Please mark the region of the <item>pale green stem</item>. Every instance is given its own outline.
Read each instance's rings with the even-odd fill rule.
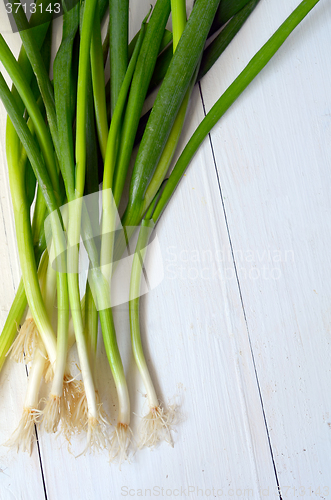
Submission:
[[[175,51],[186,24],[186,4],[185,0],[171,0],[172,23],[173,31],[173,51]]]
[[[93,89],[94,103],[96,119],[96,124],[100,148],[103,160],[105,159],[107,145],[108,131],[107,109],[106,102],[105,81],[103,57],[101,32],[99,14],[96,10],[95,17],[95,21],[93,25],[93,29],[90,55],[91,59],[91,68]]]
[[[156,393],[148,368],[143,349],[141,340],[139,316],[139,311],[140,293],[142,272],[148,244],[150,236],[154,227],[154,222],[147,220],[143,220],[140,229],[132,266],[130,285],[129,307],[130,319],[130,327],[133,352],[136,363],[143,380],[149,403],[150,408],[157,408],[159,405]]]
[[[80,40],[77,97],[76,140],[76,177],[75,188],[76,200],[69,203],[68,246],[67,256],[68,260],[68,285],[71,310],[80,364],[88,405],[89,416],[98,419],[99,413],[97,406],[93,380],[84,333],[84,328],[80,300],[78,276],[78,267],[80,232],[83,197],[84,193],[86,166],[86,133],[88,76],[90,68],[90,50],[97,0],[89,0],[85,2]]]

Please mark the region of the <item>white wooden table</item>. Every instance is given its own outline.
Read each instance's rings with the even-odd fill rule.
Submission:
[[[108,463],[107,453],[74,458],[61,438],[41,433],[31,455],[14,453],[0,445],[0,500],[7,500],[89,500],[102,498],[145,497],[278,498],[278,487],[282,498],[328,498],[331,494],[331,239],[331,97],[330,89],[331,2],[321,0],[268,65],[220,121],[197,154],[157,227],[157,235],[162,247],[165,277],[161,284],[141,300],[143,339],[160,398],[165,402],[174,397],[181,407],[182,419],[174,435],[175,449],[163,444],[154,451],[142,450],[120,469]],[[260,47],[298,4],[300,0],[261,0],[254,13],[218,62],[194,92],[181,149],[207,111]],[[4,138],[6,113],[1,106],[0,184],[1,188],[0,249],[1,266],[0,283],[1,326],[5,320],[19,282],[20,273],[6,168]],[[6,441],[19,422],[27,381],[25,367],[8,360],[0,375],[0,444]],[[118,306],[115,313],[121,350],[128,378],[133,410],[133,431],[146,408],[143,392],[131,354],[126,306]],[[99,390],[112,421],[116,421],[114,388],[104,351],[100,345]],[[148,8],[149,0],[132,0],[130,14],[130,36],[135,33]],[[17,36],[6,36],[12,47],[18,47]],[[73,451],[81,450],[81,442],[76,442]]]

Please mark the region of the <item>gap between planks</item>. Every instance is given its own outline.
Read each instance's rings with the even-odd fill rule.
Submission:
[[[212,155],[220,195],[223,211],[229,243],[231,250],[231,256],[235,272],[236,281],[240,297],[240,301],[245,321],[247,335],[250,348],[250,352],[253,365],[262,412],[271,458],[277,486],[279,499],[282,500],[282,497],[280,489],[280,484],[273,452],[267,420],[264,406],[263,399],[254,356],[246,313],[241,288],[239,276],[237,270],[237,265],[230,232],[227,215],[224,203],[222,189],[217,166],[211,134],[208,134],[208,139]],[[207,115],[200,81],[198,84],[200,97],[203,109],[204,116]]]

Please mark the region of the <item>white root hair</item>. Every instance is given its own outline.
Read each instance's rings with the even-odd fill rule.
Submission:
[[[11,347],[7,353],[7,357],[10,353],[11,358],[18,362],[27,363],[32,361],[34,350],[37,343],[39,334],[35,323],[33,317],[27,317],[20,329],[16,338]]]
[[[83,421],[86,421],[87,417],[85,419],[87,409],[86,402],[86,398],[84,388],[82,381],[78,381],[69,374],[68,373],[64,375],[63,384],[63,391],[61,396],[50,394],[43,412],[43,429],[49,433],[56,433],[61,422],[61,431],[69,442],[72,435],[82,430]]]
[[[89,414],[85,427],[86,432],[87,430],[87,438],[86,445],[82,453],[79,454],[76,458],[89,452],[95,453],[109,448],[110,444],[109,429],[110,425],[108,421],[102,416],[103,411],[99,407],[97,417],[93,417]]]
[[[110,461],[118,463],[120,468],[123,462],[127,460],[129,461],[129,450],[132,440],[132,430],[128,424],[118,423],[115,429],[111,438],[110,445]]]
[[[84,385],[82,381],[74,381],[75,385],[75,391],[71,392],[71,398],[69,399],[71,427],[71,434],[77,434],[83,431],[88,431],[88,422],[89,418],[88,413],[88,404],[86,395]],[[96,398],[96,402],[98,409],[100,422],[103,422],[104,425],[110,426],[107,415],[100,400],[99,392],[96,389],[95,394]],[[69,387],[68,392],[71,391]]]
[[[84,430],[87,434],[87,439],[85,448],[78,456],[84,455],[88,452],[96,452],[110,448],[110,439],[109,430],[111,425],[103,408],[98,391],[95,391],[96,396],[97,410],[98,413],[96,417],[89,415],[88,404],[84,385],[82,381],[71,381],[68,382],[75,382],[76,392],[75,397],[70,400],[70,421],[67,425],[62,422],[62,431],[70,444],[70,439],[73,434],[78,434]]]
[[[98,452],[109,447],[109,426],[107,421],[103,419],[103,418],[99,412],[98,418],[92,417],[90,416],[88,419],[87,434],[87,442],[84,454],[88,451],[93,452]]]
[[[173,439],[171,433],[175,424],[178,422],[177,405],[172,405],[165,409],[159,405],[158,407],[150,408],[149,413],[142,418],[139,428],[139,441],[138,448],[148,447],[152,448],[162,441],[166,442],[173,447],[174,445]]]
[[[81,431],[82,430],[87,419],[87,408],[86,397],[83,382],[71,377],[68,373],[64,375],[63,390],[63,396],[62,398],[64,406],[61,416],[61,431],[64,435],[66,439],[70,442],[71,436]]]
[[[63,396],[66,403],[67,409],[71,416],[72,415],[76,404],[79,400],[85,394],[83,382],[74,378],[69,374],[65,374],[63,381]]]
[[[87,399],[83,382],[79,381],[78,389],[76,393],[76,397],[71,400],[71,432],[72,434],[77,433],[77,434],[87,429],[88,415],[88,406]]]
[[[40,421],[41,411],[35,408],[29,407],[25,407],[20,421],[18,426],[9,439],[5,444],[5,446],[14,448],[18,451],[20,450],[28,452],[31,456],[32,450],[32,446],[35,439],[35,433],[34,435],[35,425]]]
[[[62,396],[58,396],[50,394],[45,407],[43,410],[43,414],[42,427],[47,433],[53,433],[57,432],[58,426],[61,418],[62,418],[65,411],[66,410],[64,401]]]

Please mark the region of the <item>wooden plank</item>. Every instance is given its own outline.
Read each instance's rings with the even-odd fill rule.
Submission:
[[[330,45],[330,4],[321,1],[282,48],[273,60],[215,128],[211,134],[247,320],[273,450],[283,498],[311,497],[328,498],[330,483],[330,414],[328,393],[331,380],[330,369],[330,262],[329,251],[331,228],[329,219],[330,205],[330,96],[328,83],[331,67],[325,48]],[[202,82],[202,90],[207,110],[291,10],[299,3],[287,0],[276,2],[261,2],[251,19],[213,70]]]

